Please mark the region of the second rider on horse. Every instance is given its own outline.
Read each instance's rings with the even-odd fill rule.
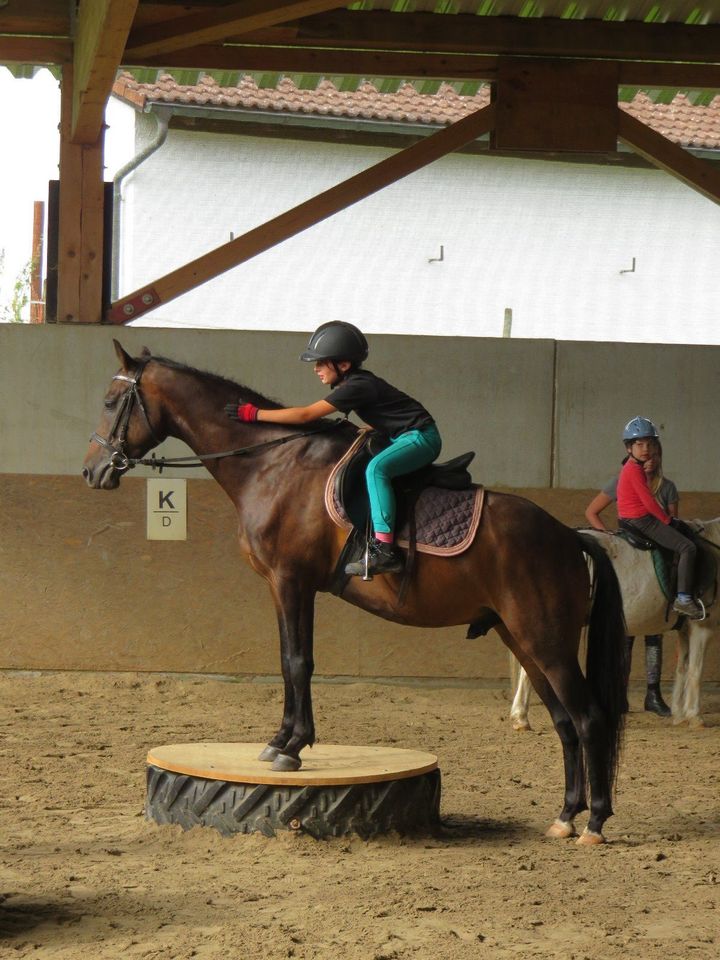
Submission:
[[[308,406],[273,409],[260,409],[251,403],[226,405],[228,416],[247,422],[258,421],[291,424],[304,424],[338,412],[348,414],[354,411],[365,423],[389,438],[389,444],[368,462],[366,480],[370,502],[374,536],[369,546],[368,574],[399,572],[404,567],[401,557],[394,547],[396,504],[392,483],[393,478],[415,471],[433,462],[440,453],[442,442],[434,419],[418,401],[362,367],[369,351],[366,338],[358,328],[348,322],[332,321],[320,326],[312,335],[300,359],[314,364],[314,368],[322,383],[332,388],[327,397]],[[351,575],[365,575],[365,562],[349,563],[345,572]]]

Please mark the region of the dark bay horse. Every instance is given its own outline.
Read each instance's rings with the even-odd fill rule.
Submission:
[[[562,745],[565,774],[564,805],[547,835],[559,837],[574,836],[574,817],[590,805],[589,821],[578,843],[601,843],[603,822],[609,817],[621,743],[624,699],[624,627],[620,588],[606,553],[532,503],[517,496],[488,492],[478,534],[468,551],[450,558],[418,554],[411,582],[400,602],[398,593],[401,575],[376,576],[370,583],[353,577],[342,595],[345,600],[387,620],[419,627],[492,624],[521,663],[549,712]],[[281,725],[260,756],[278,770],[298,770],[301,751],[315,741],[311,694],[314,600],[318,591],[327,591],[346,535],[328,517],[324,504],[324,489],[329,473],[357,435],[350,424],[312,430],[259,422],[246,424],[228,420],[223,411],[227,402],[250,402],[263,408],[279,406],[246,387],[145,352],[133,359],[115,342],[121,368],[110,384],[99,425],[91,440],[82,473],[91,488],[116,489],[125,470],[168,436],[181,439],[199,456],[252,447],[252,452],[202,461],[237,508],[241,550],[250,565],[267,581],[274,600],[279,625],[284,704]],[[578,664],[579,634],[588,622],[587,680]],[[590,580],[584,552],[593,555],[594,584]]]

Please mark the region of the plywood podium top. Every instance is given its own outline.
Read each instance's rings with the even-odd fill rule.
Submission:
[[[294,772],[272,772],[269,763],[259,761],[257,757],[267,744],[259,743],[204,743],[200,742],[159,746],[150,750],[147,757],[148,764],[170,771],[200,778],[257,784],[330,786],[405,779],[427,773],[437,768],[438,763],[436,755],[416,750],[397,749],[380,746],[363,746],[320,744],[301,751],[302,769]]]

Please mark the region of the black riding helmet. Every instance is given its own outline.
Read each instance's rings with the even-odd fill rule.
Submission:
[[[351,323],[340,321],[330,321],[317,328],[310,338],[306,349],[300,357],[301,361],[314,362],[320,360],[340,361],[345,360],[349,361],[354,365],[359,365],[367,358],[369,350],[367,340],[361,331]]]

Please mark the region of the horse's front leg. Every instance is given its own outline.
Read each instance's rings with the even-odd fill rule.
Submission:
[[[311,681],[314,669],[313,654],[313,628],[315,592],[290,578],[276,581],[271,585],[277,611],[281,652],[281,663],[284,685],[284,708],[281,726],[260,755],[260,759],[272,761],[272,769],[281,771],[296,770],[301,767],[300,752],[305,746],[314,744],[315,736],[311,694]]]
[[[283,640],[283,624],[279,617],[281,670],[284,687],[284,703],[282,720],[279,729],[259,755],[257,760],[272,762],[285,748],[291,737],[294,723],[295,709],[295,702],[292,681],[291,682],[287,645]]]

